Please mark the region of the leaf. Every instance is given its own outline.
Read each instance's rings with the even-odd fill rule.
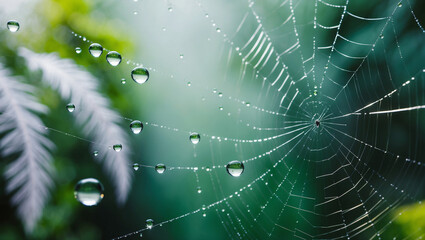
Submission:
[[[54,185],[50,176],[53,172],[52,163],[52,158],[48,150],[54,149],[54,144],[48,139],[44,135],[47,131],[37,114],[47,112],[47,108],[39,103],[35,97],[31,94],[34,88],[19,81],[14,77],[0,64],[0,113],[0,133],[5,134],[0,140],[1,156],[8,156],[18,154],[18,156],[12,163],[8,164],[5,173],[7,181],[6,191],[10,193],[14,192],[13,196],[11,200],[13,205],[17,206],[18,215],[22,220],[27,232],[31,232],[40,216],[41,217],[43,208],[49,196],[49,189]]]
[[[41,70],[43,74],[42,81],[58,91],[63,99],[71,101],[76,107],[75,111],[72,113],[75,117],[78,124],[83,127],[82,132],[94,138],[95,144],[92,149],[99,151],[99,155],[95,160],[102,161],[104,168],[115,184],[115,191],[119,204],[125,203],[131,184],[132,175],[131,174],[128,143],[126,139],[126,134],[118,124],[122,118],[115,111],[111,110],[109,101],[98,92],[98,83],[96,78],[89,73],[83,70],[70,59],[60,59],[55,53],[45,54],[38,54],[24,48],[19,48],[19,55],[26,59],[29,68],[34,71]],[[115,152],[110,147],[115,144],[122,144],[124,149],[120,152]]]

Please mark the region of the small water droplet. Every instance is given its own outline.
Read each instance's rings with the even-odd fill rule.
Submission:
[[[113,150],[117,152],[120,152],[122,149],[122,145],[120,144],[117,144],[113,145]]]
[[[172,12],[173,10],[172,6],[171,8],[170,6],[168,9],[169,12]]]
[[[132,70],[131,75],[132,78],[136,83],[141,84],[145,83],[149,78],[149,72],[146,68],[142,67],[137,67]]]
[[[121,80],[121,84],[126,84],[126,82],[125,78],[122,78]]]
[[[381,34],[380,37],[380,39],[384,39],[384,35]]]
[[[96,43],[94,43],[89,46],[89,51],[92,56],[97,58],[101,56],[103,52],[103,48],[100,44]]]
[[[246,106],[249,107],[251,106],[249,102],[246,102]]]
[[[163,174],[166,170],[166,166],[163,164],[157,164],[155,167],[156,172],[160,174]]]
[[[93,153],[94,157],[96,157],[100,154],[99,153],[98,151],[94,151]]]
[[[91,178],[87,178],[81,180],[76,184],[74,193],[74,197],[81,203],[86,206],[92,206],[96,205],[103,199],[104,195],[104,190],[103,186],[97,179]]]
[[[166,31],[166,27],[162,27],[162,31]]]
[[[115,51],[111,51],[106,55],[106,59],[110,65],[115,66],[119,65],[122,59],[121,55],[117,52]]]
[[[136,11],[133,12],[134,15],[138,15],[138,12]]]
[[[192,134],[191,132],[189,139],[192,143],[193,144],[197,144],[199,143],[201,139],[200,134],[199,134],[195,132],[193,132]]]
[[[19,22],[14,20],[11,20],[7,22],[7,28],[8,28],[10,32],[17,32],[19,30],[20,26]]]
[[[143,234],[141,233],[140,232],[139,237],[143,237]]]
[[[214,94],[217,93],[217,89],[214,88],[213,91]]]
[[[244,171],[244,164],[242,162],[235,160],[230,162],[229,162],[226,167],[227,172],[232,176],[235,177],[239,177]]]
[[[75,109],[75,105],[71,103],[70,103],[66,105],[66,110],[67,108],[68,112],[73,112]]]
[[[75,50],[76,53],[79,54],[83,51],[82,50],[80,47],[76,47]]]
[[[131,122],[130,127],[131,131],[135,134],[139,134],[143,129],[143,125],[141,121],[137,120],[135,120]]]
[[[180,59],[183,59],[184,57],[183,53],[182,55],[181,53],[179,56]]]
[[[402,2],[399,2],[398,5],[398,7],[402,7]]]
[[[201,216],[206,217],[206,213],[202,213],[204,214]]]
[[[152,229],[153,227],[154,221],[151,219],[147,219],[146,222],[146,226],[148,229]]]
[[[134,163],[133,166],[133,168],[136,172],[138,170],[140,166],[139,165],[138,163]]]
[[[221,105],[219,108],[220,112],[221,111],[224,109]]]
[[[206,12],[205,17],[208,18],[209,16],[208,12],[207,14]]]
[[[190,87],[191,86],[191,82],[188,82],[187,85],[188,86]]]
[[[197,193],[200,194],[202,193],[202,188],[198,186],[197,189]]]
[[[220,28],[216,28],[216,32],[220,33],[221,31],[221,29]]]
[[[223,95],[220,91],[218,94],[219,97],[222,97]]]

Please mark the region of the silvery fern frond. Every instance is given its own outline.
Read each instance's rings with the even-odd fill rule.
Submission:
[[[52,158],[48,150],[54,149],[54,144],[44,135],[47,131],[37,114],[43,113],[47,113],[47,108],[38,102],[36,98],[32,95],[33,87],[19,81],[16,77],[12,77],[9,72],[4,66],[0,64],[0,133],[5,134],[0,140],[0,151],[2,156],[19,155],[16,159],[6,167],[5,176],[7,180],[6,191],[13,194],[11,200],[13,205],[17,206],[18,216],[22,219],[26,231],[31,232],[37,221],[42,215],[43,208],[49,196],[49,189],[54,185],[50,176],[53,172],[52,162]]]
[[[98,83],[96,78],[89,73],[83,70],[75,63],[69,59],[62,59],[54,53],[46,54],[38,54],[24,48],[19,48],[19,55],[26,59],[29,70],[42,70],[42,80],[54,89],[56,89],[65,100],[69,100],[77,107],[73,113],[78,124],[83,127],[83,132],[91,136],[96,144],[93,148],[99,151],[99,156],[95,157],[99,161],[103,161],[104,167],[108,175],[112,177],[115,187],[118,202],[122,203],[126,200],[131,184],[132,175],[130,165],[128,143],[126,139],[126,134],[117,123],[122,119],[115,111],[111,110],[109,101],[98,92]],[[119,152],[111,151],[111,146],[115,144],[123,144],[123,150]]]

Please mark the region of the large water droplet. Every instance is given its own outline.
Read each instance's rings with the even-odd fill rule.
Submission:
[[[132,79],[137,83],[142,84],[149,80],[149,73],[147,69],[143,67],[137,67],[132,70],[131,75]]]
[[[75,109],[75,105],[71,103],[70,103],[66,105],[66,109],[70,112],[73,112]]]
[[[230,162],[229,162],[226,167],[227,172],[232,176],[234,177],[238,177],[243,173],[244,169],[244,164],[242,162],[235,160]]]
[[[165,172],[166,168],[167,167],[163,164],[158,164],[155,166],[155,170],[160,174],[163,174]]]
[[[119,65],[122,59],[121,55],[117,52],[115,51],[111,51],[106,55],[106,59],[110,65],[115,66]]]
[[[103,199],[104,195],[104,190],[103,186],[97,179],[91,178],[87,178],[81,180],[76,184],[74,194],[75,198],[81,203],[86,206],[92,206],[96,205]]]
[[[131,131],[135,134],[139,134],[143,129],[143,125],[141,121],[137,120],[135,120],[131,122],[130,127]]]
[[[83,51],[82,50],[80,47],[76,47],[75,50],[76,53],[79,54]]]
[[[134,163],[133,166],[133,168],[136,172],[139,168],[139,164],[138,163]]]
[[[122,149],[122,145],[120,144],[116,144],[114,145],[113,146],[113,150],[117,151],[115,152],[120,152]]]
[[[7,28],[8,28],[10,32],[16,32],[18,31],[20,27],[19,22],[14,20],[11,20],[7,22]]]
[[[154,224],[154,221],[151,219],[147,219],[146,222],[146,226],[148,229],[152,229]]]
[[[100,57],[103,52],[103,48],[100,44],[96,43],[94,43],[89,46],[89,51],[92,56],[97,58]]]
[[[199,134],[195,132],[193,133],[191,133],[189,139],[192,143],[193,144],[197,144],[199,143],[201,138],[200,139],[200,134]]]

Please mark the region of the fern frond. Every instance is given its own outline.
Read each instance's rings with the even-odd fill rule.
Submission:
[[[111,110],[109,101],[98,92],[98,83],[96,78],[89,73],[83,70],[70,59],[61,59],[55,53],[45,54],[41,54],[35,53],[22,47],[19,51],[19,55],[26,59],[28,67],[32,70],[41,70],[43,75],[42,80],[50,86],[58,91],[65,100],[69,99],[77,107],[73,113],[78,124],[83,127],[83,132],[91,136],[97,144],[94,149],[99,151],[99,155],[96,159],[103,162],[104,168],[109,176],[111,176],[115,184],[117,199],[119,203],[123,203],[126,199],[130,188],[132,179],[129,156],[129,146],[126,138],[126,134],[118,124],[120,117],[115,111]],[[122,144],[124,149],[120,152],[115,152],[109,148],[115,144]]]
[[[5,134],[0,140],[0,148],[2,156],[19,155],[16,159],[6,167],[5,176],[7,180],[6,191],[13,194],[11,201],[13,205],[17,206],[18,215],[23,221],[26,231],[31,232],[37,221],[42,215],[43,208],[49,196],[49,188],[51,188],[53,183],[50,176],[53,173],[52,158],[48,150],[54,149],[54,145],[50,140],[45,137],[46,130],[37,113],[43,113],[47,112],[47,108],[39,103],[36,98],[32,95],[33,89],[32,87],[19,81],[8,72],[1,64],[0,67],[0,113],[0,133]]]

